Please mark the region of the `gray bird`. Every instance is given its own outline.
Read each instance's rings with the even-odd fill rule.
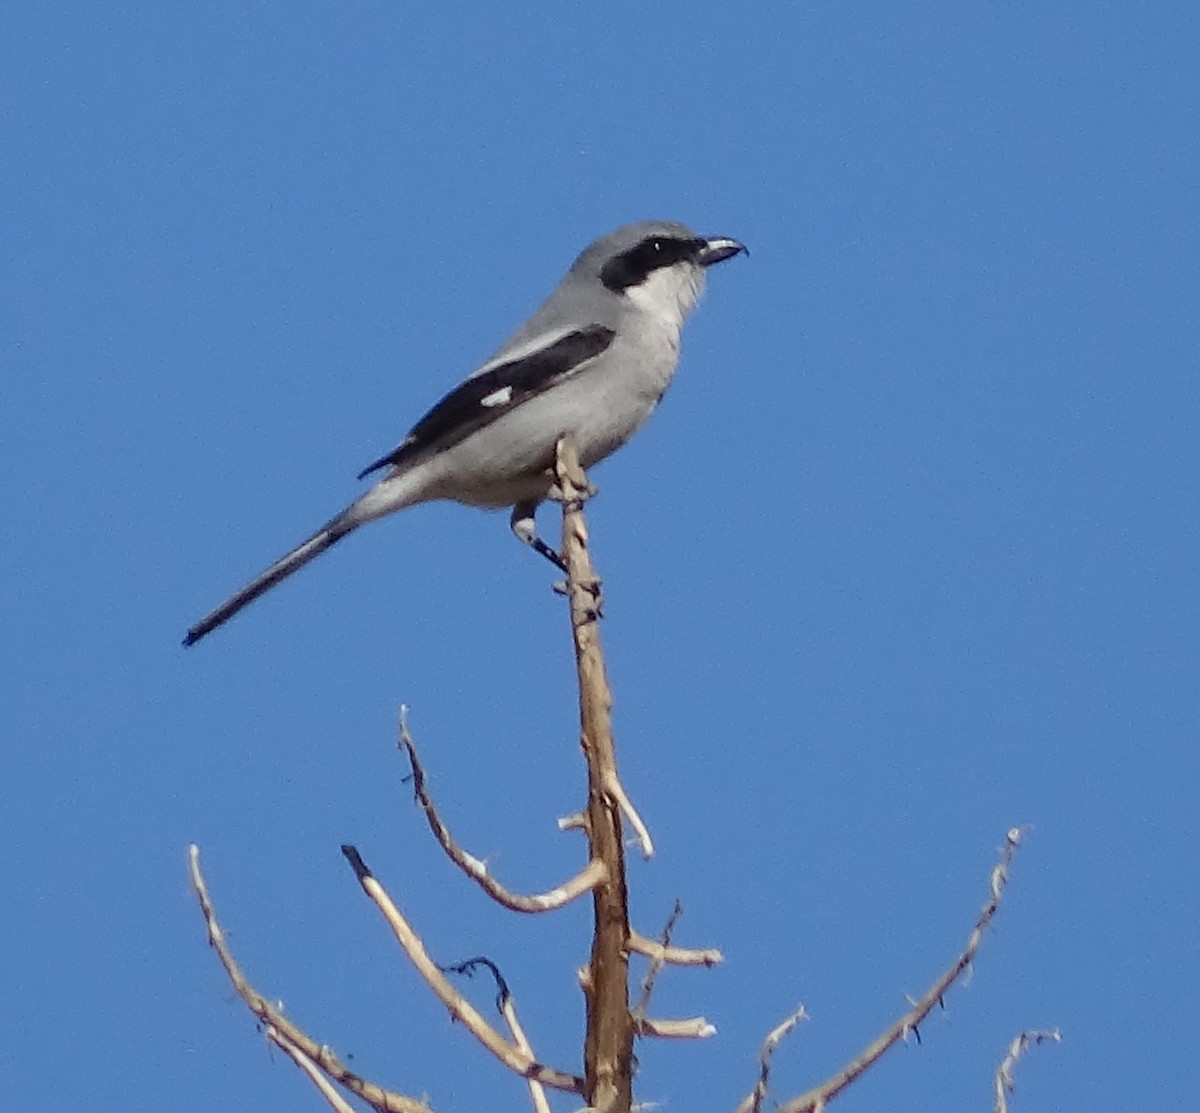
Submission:
[[[706,268],[747,250],[735,239],[700,237],[678,222],[645,221],[625,226],[601,238],[584,250],[546,301],[483,365],[419,419],[399,446],[364,469],[359,479],[382,470],[383,476],[358,499],[187,631],[183,644],[191,646],[264,593],[361,526],[393,512],[437,499],[486,508],[513,507],[510,522],[514,535],[562,568],[560,556],[536,534],[535,510],[552,485],[551,467],[558,437],[570,433],[585,469],[617,450],[644,424],[664,393],[676,369],[682,326],[702,292]]]

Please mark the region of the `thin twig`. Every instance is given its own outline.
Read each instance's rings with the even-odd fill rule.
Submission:
[[[353,1108],[334,1088],[319,1066],[273,1025],[265,1029],[265,1036],[278,1046],[309,1078],[318,1091],[336,1113],[355,1113]]]
[[[824,1107],[827,1102],[851,1084],[877,1061],[891,1047],[912,1032],[917,1032],[919,1024],[939,1003],[948,989],[972,963],[987,929],[999,908],[1011,864],[1023,834],[1023,828],[1013,827],[1007,833],[1000,860],[991,872],[989,887],[990,893],[960,955],[912,1006],[847,1065],[816,1088],[781,1105],[777,1113],[814,1113]]]
[[[507,982],[495,962],[484,957],[477,957],[443,968],[446,972],[463,973],[470,977],[478,966],[482,966],[491,972],[497,986],[496,1006],[504,1018],[516,1046],[532,1058],[537,1057],[518,1017],[515,1001]],[[550,1108],[543,1084],[532,1078],[527,1080],[535,1113],[550,1113]]]
[[[683,913],[683,906],[677,898],[660,935],[660,952],[651,958],[645,975],[642,982],[640,999],[632,1011],[635,1020],[643,1019],[647,1013],[656,980],[665,963],[664,955],[666,948],[670,945],[674,928]]]
[[[273,1028],[320,1068],[326,1075],[382,1113],[433,1113],[425,1102],[383,1088],[364,1079],[343,1066],[328,1046],[320,1044],[284,1016],[281,1011],[266,1000],[249,982],[234,958],[216,916],[215,909],[200,868],[199,847],[192,845],[188,848],[190,878],[206,922],[210,944],[216,952],[235,990],[268,1032]]]
[[[606,792],[616,802],[634,830],[644,859],[648,860],[654,856],[653,840],[647,827],[628,796],[614,768],[609,771],[605,779]]]
[[[590,891],[604,877],[605,867],[599,860],[592,859],[584,869],[564,883],[545,893],[531,895],[514,893],[495,880],[488,872],[486,863],[463,850],[455,840],[441,818],[428,790],[426,775],[407,724],[407,707],[401,706],[399,718],[399,747],[407,754],[416,798],[425,815],[433,835],[450,859],[498,903],[513,911],[525,913],[540,913],[560,908]]]
[[[1019,1059],[1023,1057],[1030,1047],[1039,1045],[1045,1042],[1061,1043],[1061,1032],[1057,1029],[1051,1030],[1030,1030],[1020,1033],[1010,1044],[1006,1055],[997,1068],[994,1079],[995,1113],[1008,1113],[1007,1095],[1015,1091],[1015,1083],[1014,1068]]]
[[[674,929],[683,912],[683,906],[677,899],[660,935],[660,942],[643,979],[641,996],[633,1011],[634,1022],[639,1036],[649,1036],[661,1038],[710,1038],[717,1034],[717,1029],[704,1017],[677,1019],[651,1018],[646,1016],[656,980],[664,965]]]
[[[514,1041],[517,1046],[532,1058],[536,1055],[519,1019],[513,997],[505,996],[501,1010]],[[544,1086],[538,1081],[532,1078],[527,1080],[532,1103],[535,1113],[551,1113]]]
[[[635,1027],[639,1036],[673,1039],[706,1039],[717,1035],[717,1028],[704,1017],[699,1017],[676,1019],[639,1017],[635,1017]]]
[[[436,963],[431,959],[422,942],[379,882],[371,873],[355,847],[344,844],[342,851],[365,893],[381,912],[396,938],[417,971],[447,1008],[454,1020],[461,1022],[482,1045],[513,1071],[527,1079],[535,1079],[552,1088],[574,1092],[582,1092],[584,1083],[582,1079],[539,1063],[531,1055],[507,1040],[453,987]]]
[[[762,1103],[767,1093],[772,1059],[775,1051],[784,1038],[803,1020],[808,1019],[804,1006],[800,1006],[767,1034],[760,1050],[760,1071],[754,1087],[738,1106],[735,1113],[760,1113]]]
[[[702,949],[692,949],[675,946],[666,946],[635,931],[631,931],[628,943],[629,950],[671,965],[696,966],[711,967],[724,961],[723,953],[716,948]]]

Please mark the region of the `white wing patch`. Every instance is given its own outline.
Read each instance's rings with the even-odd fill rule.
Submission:
[[[480,405],[487,407],[502,406],[508,403],[511,399],[513,395],[513,388],[510,386],[505,386],[480,399]]]

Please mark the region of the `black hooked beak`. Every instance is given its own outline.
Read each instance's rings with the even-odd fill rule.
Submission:
[[[704,241],[697,252],[694,261],[701,266],[706,267],[722,262],[740,253],[749,254],[748,249],[740,242],[734,239],[725,237],[713,237]]]

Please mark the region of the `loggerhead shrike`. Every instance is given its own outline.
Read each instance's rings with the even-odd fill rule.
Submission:
[[[364,469],[359,478],[383,471],[375,485],[311,536],[188,630],[183,643],[191,646],[261,595],[362,525],[415,504],[443,499],[483,508],[513,507],[510,524],[515,535],[562,568],[561,558],[536,534],[535,511],[553,484],[552,466],[557,439],[568,433],[586,469],[621,447],[645,422],[662,397],[676,368],[682,325],[702,292],[706,268],[747,250],[734,238],[701,238],[680,223],[647,221],[625,226],[597,240],[582,252],[542,306],[476,371],[420,418],[399,446]]]

